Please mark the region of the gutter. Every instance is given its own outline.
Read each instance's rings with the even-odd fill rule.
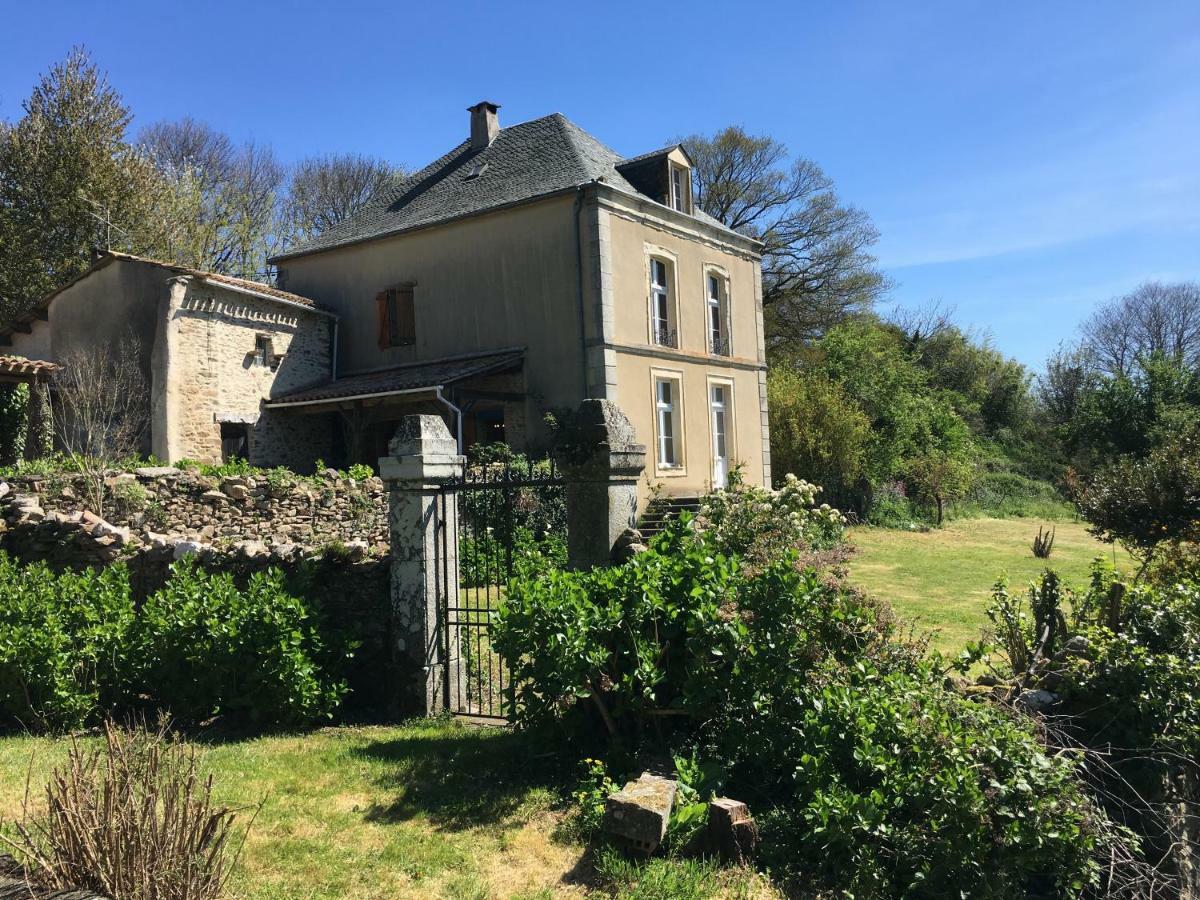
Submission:
[[[444,386],[435,386],[437,400],[442,403],[455,415],[456,421],[456,437],[457,451],[460,456],[463,454],[463,414],[461,409],[443,395]]]
[[[356,395],[331,397],[311,400],[293,401],[266,401],[265,405],[272,408],[299,407],[335,403],[341,403],[358,400],[426,393],[432,390],[441,390],[441,386],[428,386],[419,388],[403,389],[381,392],[373,392]]]

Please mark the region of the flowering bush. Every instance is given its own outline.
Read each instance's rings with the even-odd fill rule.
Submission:
[[[826,504],[816,505],[816,499],[822,488],[788,474],[781,489],[771,490],[746,484],[736,468],[729,476],[729,485],[726,489],[714,491],[702,500],[698,520],[699,526],[710,533],[715,544],[723,554],[736,554],[753,563],[762,564],[778,558],[783,553],[796,549],[824,550],[843,542],[846,520],[840,512]]]

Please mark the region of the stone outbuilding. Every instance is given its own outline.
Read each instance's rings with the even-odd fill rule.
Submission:
[[[50,372],[46,365],[69,365],[74,354],[95,349],[135,358],[146,388],[146,426],[141,451],[172,462],[183,458],[215,463],[236,456],[267,465],[284,465],[310,471],[314,460],[330,454],[331,432],[326,423],[267,408],[268,399],[328,381],[333,371],[332,346],[337,317],[309,299],[256,282],[109,251],[79,277],[0,330],[0,343],[7,353],[41,362],[38,373]]]

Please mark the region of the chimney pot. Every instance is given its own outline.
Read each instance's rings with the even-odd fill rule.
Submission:
[[[500,106],[489,101],[482,101],[467,109],[471,112],[470,125],[470,140],[472,149],[479,150],[488,147],[498,134],[500,130],[497,112]]]

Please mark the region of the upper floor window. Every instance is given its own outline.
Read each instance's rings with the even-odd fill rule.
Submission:
[[[255,340],[255,349],[253,355],[253,363],[258,366],[269,367],[274,367],[274,361],[273,343],[272,338],[268,335],[258,334]]]
[[[716,273],[710,271],[706,276],[706,322],[709,350],[713,355],[726,356],[731,355],[731,350],[728,323],[728,296],[727,283],[723,277]]]
[[[673,275],[673,268],[669,262],[658,258],[650,258],[650,285],[652,342],[658,345],[674,348],[678,346],[677,330],[675,320],[671,279]]]
[[[416,340],[415,329],[415,314],[414,287],[410,284],[395,287],[379,293],[376,298],[379,324],[378,342],[381,349],[414,344]]]
[[[669,205],[674,209],[681,212],[690,212],[691,188],[690,178],[688,170],[684,167],[673,163],[669,163]]]

